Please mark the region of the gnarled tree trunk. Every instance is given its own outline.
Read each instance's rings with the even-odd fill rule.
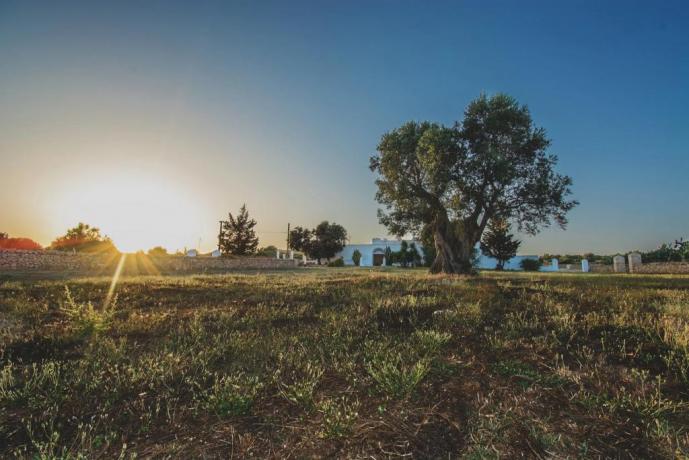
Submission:
[[[473,243],[467,238],[460,238],[454,232],[446,215],[441,215],[436,220],[434,227],[434,243],[436,251],[436,257],[430,268],[430,273],[465,274],[470,274],[474,273],[472,264],[473,248]]]

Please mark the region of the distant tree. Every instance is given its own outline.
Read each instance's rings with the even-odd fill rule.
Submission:
[[[506,220],[497,218],[491,220],[482,238],[480,246],[482,251],[485,255],[493,258],[497,260],[496,270],[503,270],[505,263],[515,256],[521,243],[519,240],[515,240],[512,234],[509,233],[510,225]]]
[[[421,257],[415,243],[409,243],[403,240],[400,244],[400,250],[393,252],[391,250],[391,263],[399,263],[403,267],[416,266],[421,264]]]
[[[379,211],[379,220],[395,235],[432,233],[436,254],[430,272],[471,273],[475,245],[480,241],[488,221],[498,215],[516,223],[520,230],[531,235],[554,221],[563,228],[567,222],[566,215],[578,202],[567,199],[572,181],[570,177],[554,172],[557,158],[547,152],[550,143],[543,129],[534,125],[529,110],[507,94],[497,94],[491,97],[483,95],[472,101],[465,111],[463,119],[450,128],[431,122],[409,122],[383,135],[377,148],[377,152],[370,160],[370,169],[377,174],[377,201],[385,207]]]
[[[340,225],[323,220],[316,228],[311,230],[300,227],[295,227],[290,233],[290,248],[306,253],[312,259],[317,259],[319,266],[322,259],[329,259],[342,250],[346,243],[347,239],[347,231]]]
[[[31,239],[18,237],[19,238],[10,238],[7,233],[3,233],[5,234],[0,234],[0,249],[8,249],[31,250],[38,250],[42,249],[41,245]]]
[[[99,228],[80,222],[75,227],[68,229],[65,235],[59,237],[51,243],[50,249],[65,251],[88,252],[117,252],[117,250],[109,237],[101,235]]]
[[[415,243],[413,241],[409,246],[407,253],[407,260],[410,265],[415,267],[421,264],[421,257]]]
[[[276,256],[277,251],[277,247],[273,245],[268,245],[270,246],[263,247],[258,249],[256,253],[257,256],[264,257],[271,257],[275,258]]]
[[[392,266],[393,264],[393,252],[389,246],[386,246],[384,253],[384,257],[386,266]]]
[[[168,251],[163,247],[161,246],[157,246],[148,250],[148,255],[151,256],[164,256],[168,255]]]
[[[219,247],[223,253],[237,255],[246,255],[253,254],[256,250],[259,242],[254,229],[256,221],[250,218],[245,204],[244,203],[236,217],[228,213],[228,221],[222,221],[219,237]]]
[[[401,266],[406,268],[409,262],[409,257],[407,253],[408,251],[408,244],[406,241],[402,241],[400,246],[400,250],[396,253],[395,259]]]
[[[357,249],[355,249],[352,255],[352,260],[355,266],[359,266],[360,264],[361,259],[362,255],[360,251]]]
[[[303,252],[310,256],[311,251],[310,249],[310,245],[312,242],[312,230],[299,226],[295,226],[290,232],[289,237],[289,249],[292,249]]]

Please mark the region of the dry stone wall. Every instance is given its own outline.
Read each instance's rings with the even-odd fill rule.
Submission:
[[[689,262],[653,262],[651,263],[644,263],[634,268],[634,274],[689,274]]]
[[[293,268],[298,266],[297,260],[271,258],[267,257],[196,257],[127,255],[124,266],[124,274],[189,273],[199,273],[230,270],[267,270]],[[60,272],[77,272],[89,274],[106,274],[114,270],[120,258],[109,254],[90,254],[43,250],[39,251],[15,250],[0,250],[0,272],[31,271]]]

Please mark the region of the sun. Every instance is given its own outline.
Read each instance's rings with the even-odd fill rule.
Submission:
[[[101,229],[101,233],[110,237],[121,252],[132,252],[149,249],[156,246],[162,246],[171,251],[185,247],[195,247],[206,223],[197,200],[193,199],[193,194],[174,183],[163,178],[136,173],[112,175],[105,178],[80,180],[77,187],[70,187],[65,190],[56,207],[57,220],[64,227],[61,231],[82,221]]]

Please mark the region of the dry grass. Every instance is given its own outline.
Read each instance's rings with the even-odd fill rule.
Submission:
[[[118,287],[116,301],[103,311],[109,279],[27,280],[16,277],[0,281],[0,457],[85,458],[138,456],[299,458],[310,457],[575,458],[579,457],[672,458],[689,454],[689,277],[662,276],[484,274],[476,278],[435,277],[416,270],[313,269],[283,273],[124,278]]]

